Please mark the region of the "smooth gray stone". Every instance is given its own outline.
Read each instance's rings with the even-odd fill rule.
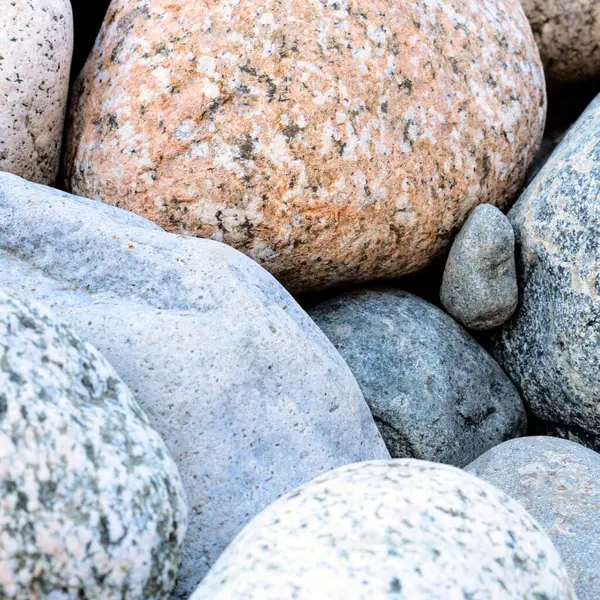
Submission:
[[[246,522],[282,493],[334,467],[361,460],[389,457],[356,381],[337,351],[283,287],[259,265],[235,250],[217,242],[169,234],[137,216],[103,204],[68,195],[0,173],[0,285],[21,289],[49,304],[86,339],[102,351],[134,393],[165,440],[180,469],[192,512],[175,596],[186,599],[213,562]]]
[[[440,294],[441,301],[445,309],[458,321],[470,329],[479,330],[487,330],[500,326],[510,318],[516,309],[518,301],[518,289],[516,273],[514,232],[508,219],[497,207],[488,204],[476,207],[455,239],[446,262]]]
[[[464,466],[493,446],[525,432],[526,420],[523,404],[514,386],[487,352],[443,311],[415,296],[393,289],[374,289],[345,294],[309,309],[309,313],[341,353],[357,379],[393,458],[410,457]]]
[[[535,418],[558,429],[570,430],[592,447],[600,449],[600,95],[574,125],[508,215],[516,233],[518,271],[521,301],[514,318],[493,336],[492,350],[498,361],[520,390],[524,401]]]
[[[111,366],[95,348],[83,341],[42,306],[0,289],[0,487],[3,496],[0,505],[0,596],[3,600],[143,598],[149,600],[166,600],[173,586],[185,535],[188,511],[182,481],[164,442]]]
[[[468,466],[465,470],[494,485],[519,502],[544,528],[560,553],[574,584],[579,600],[598,600],[600,596],[600,455],[575,443],[550,437],[529,437],[506,442],[490,450]]]
[[[502,600],[575,600],[571,582],[558,553],[543,530],[519,504],[491,485],[453,467],[408,459],[388,461],[374,461],[342,467],[317,479],[276,501],[250,523],[221,556],[190,600]]]

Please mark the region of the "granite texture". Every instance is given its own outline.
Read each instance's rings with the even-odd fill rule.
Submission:
[[[506,442],[492,449],[467,467],[466,471],[494,485],[519,502],[540,523],[552,540],[560,554],[573,582],[579,600],[598,600],[600,594],[600,455],[577,444],[550,437],[530,437]]]
[[[390,458],[358,386],[339,354],[296,302],[264,269],[240,253],[217,242],[168,234],[140,217],[115,208],[28,183],[10,175],[0,174],[0,285],[22,289],[50,305],[114,364],[165,440],[179,468],[192,510],[175,597],[186,598],[229,542],[252,517],[281,494],[339,465],[374,458]]]
[[[513,319],[494,335],[493,351],[499,362],[520,390],[525,403],[536,418],[561,429],[584,433],[588,444],[600,449],[600,244],[600,100],[599,96],[570,130],[532,183],[508,215],[516,232],[517,258],[521,303]]]
[[[543,71],[532,33],[518,0],[375,0],[358,4],[349,0],[290,0],[266,3],[255,0],[176,2],[169,0],[113,0],[97,44],[75,87],[64,165],[67,190],[142,214],[173,232],[207,237],[230,244],[260,262],[293,292],[312,290],[343,282],[400,276],[426,266],[445,246],[475,205],[484,202],[506,207],[518,192],[541,139],[546,109]]]
[[[46,599],[67,600],[128,598],[150,600],[166,599],[173,586],[186,530],[187,507],[180,477],[164,443],[116,373],[99,352],[56,321],[46,309],[0,290],[0,525],[0,597],[5,600]]]
[[[337,600],[493,599],[512,600],[575,600],[570,581],[558,554],[541,528],[519,504],[492,486],[453,467],[406,459],[390,461],[376,461],[342,467],[315,480],[278,500],[253,520],[222,555],[190,600],[279,600],[283,598]]]
[[[526,422],[524,407],[515,387],[485,350],[443,311],[417,297],[398,290],[375,289],[347,293],[309,309],[309,313],[343,356],[359,383],[392,456],[396,458],[409,457],[464,466],[495,445],[524,433]]]
[[[30,180],[48,184],[54,183],[58,172],[65,114],[67,102],[73,41],[73,21],[70,0],[4,0],[0,7],[0,171],[9,171]]]
[[[560,87],[594,78],[600,78],[600,3],[595,0],[521,0],[539,48],[549,87]]]
[[[500,210],[490,205],[481,205],[476,207],[453,242],[445,267],[440,296],[444,308],[458,321],[470,329],[479,330],[490,330],[503,324],[513,315],[518,303],[518,289],[515,260],[515,244],[514,233],[510,222]]]

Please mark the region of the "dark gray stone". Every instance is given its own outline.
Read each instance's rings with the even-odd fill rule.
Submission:
[[[537,176],[510,212],[509,217],[516,232],[518,269],[521,303],[513,319],[494,335],[492,348],[496,358],[521,391],[525,403],[536,418],[562,431],[569,430],[592,447],[600,448],[600,95],[570,130]]]
[[[493,448],[468,466],[465,470],[494,485],[519,502],[543,526],[560,553],[573,581],[579,600],[599,600],[600,590],[600,455],[578,444],[550,437],[528,437],[509,441]]]
[[[381,290],[377,289],[345,294],[309,309],[309,313],[343,356],[356,377],[393,457],[411,457],[463,466],[495,445],[523,433],[526,421],[523,405],[515,388],[493,359],[452,319],[441,310],[419,298],[398,290]]]
[[[450,314],[466,327],[477,330],[487,330],[500,326],[510,318],[516,309],[518,301],[518,290],[516,274],[514,232],[508,219],[497,207],[485,204],[475,208],[454,241],[446,263],[440,295],[443,306]]]

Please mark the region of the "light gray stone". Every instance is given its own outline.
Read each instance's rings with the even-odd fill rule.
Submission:
[[[558,550],[570,574],[579,600],[598,600],[600,596],[600,455],[575,443],[550,437],[530,437],[506,442],[490,450],[467,467],[467,471],[494,485],[522,504],[533,517],[543,526]]]
[[[390,461],[375,461],[343,467],[321,477],[280,499],[253,520],[223,554],[190,600],[279,600],[283,598],[338,600],[439,600],[458,599],[547,600],[576,599],[568,576],[557,552],[541,528],[519,504],[492,486],[453,467],[407,459]]]
[[[491,205],[480,205],[474,209],[452,245],[445,267],[440,295],[443,306],[453,317],[468,328],[476,330],[487,330],[500,326],[510,318],[516,309],[518,301],[518,289],[516,273],[514,232],[508,219],[499,209]]]
[[[537,176],[510,212],[509,217],[516,232],[518,269],[521,301],[514,318],[494,335],[493,351],[499,362],[521,391],[524,401],[535,417],[559,431],[572,432],[592,447],[600,448],[600,99],[598,97],[570,130]]]
[[[169,234],[139,217],[118,209],[28,183],[4,173],[0,179],[0,284],[25,290],[49,304],[78,331],[104,353],[144,407],[154,427],[163,435],[182,475],[191,507],[190,524],[175,596],[185,599],[229,542],[252,517],[281,494],[329,469],[352,462],[389,456],[357,384],[342,358],[314,323],[275,279],[250,259],[221,243]]]
[[[117,374],[97,350],[81,340],[44,309],[0,290],[0,541],[0,597],[5,600],[45,598],[58,600],[136,598],[163,600],[173,587],[185,534],[187,510],[181,479],[164,443]]]
[[[443,311],[415,296],[394,289],[372,289],[345,294],[309,309],[309,313],[341,353],[356,377],[393,458],[411,457],[464,466],[493,446],[523,433],[526,423],[524,407],[514,386],[487,352]]]

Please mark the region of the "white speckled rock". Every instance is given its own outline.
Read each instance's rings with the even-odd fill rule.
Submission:
[[[0,171],[7,171],[37,182],[50,184],[55,182],[59,164],[64,120],[66,110],[73,43],[73,21],[70,0],[3,0],[0,9]]]
[[[229,542],[251,518],[281,494],[341,464],[389,456],[356,381],[337,351],[290,295],[264,269],[240,253],[218,242],[168,234],[140,217],[115,208],[28,183],[10,175],[0,174],[0,285],[27,290],[50,305],[111,361],[163,436],[180,470],[191,507],[190,523],[175,595],[186,599]]]
[[[0,292],[0,528],[0,595],[2,599],[114,600],[125,597],[139,600],[166,599],[173,585],[186,529],[187,511],[181,479],[165,445],[114,370],[95,348],[77,338],[66,326],[57,323],[43,307],[26,303],[16,296]]]
[[[342,467],[319,478],[280,499],[253,520],[223,554],[190,600],[314,600],[446,600],[450,599],[555,600],[574,600],[575,596],[561,559],[543,530],[519,504],[492,486],[453,467],[408,459],[389,461],[376,461]]]

